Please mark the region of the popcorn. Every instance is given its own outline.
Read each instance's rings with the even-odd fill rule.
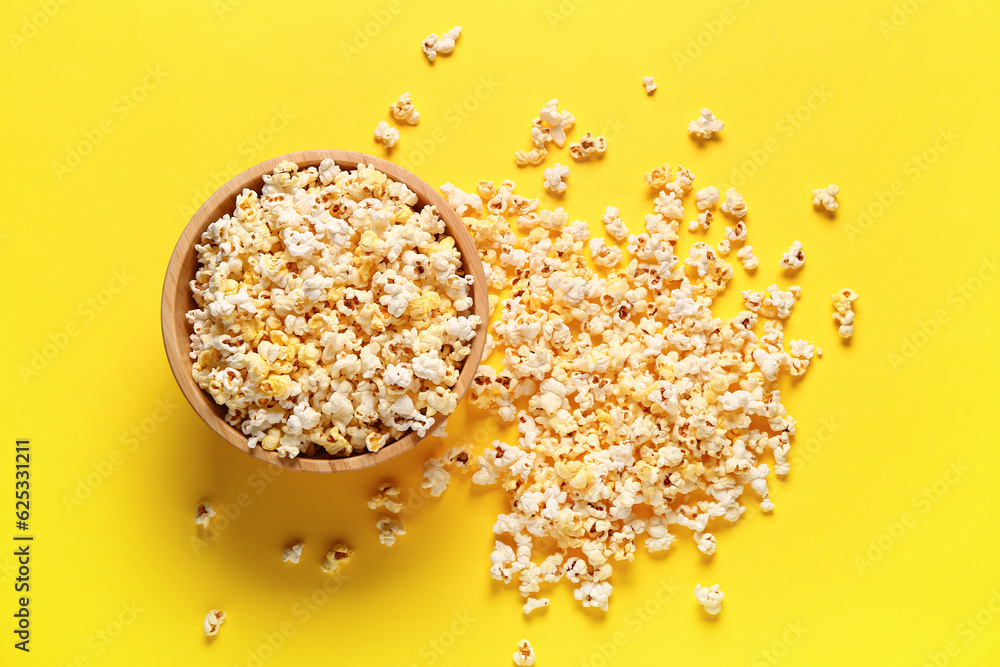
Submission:
[[[579,142],[571,142],[569,145],[570,156],[577,161],[585,161],[597,156],[603,156],[607,147],[607,139],[603,136],[599,136],[595,137],[589,132],[581,138]]]
[[[377,521],[376,526],[379,532],[379,542],[385,546],[390,547],[394,545],[397,536],[405,535],[406,531],[402,523],[397,519],[384,516]]]
[[[853,290],[846,288],[830,296],[834,310],[833,319],[839,323],[838,333],[841,337],[847,339],[853,336],[854,330],[854,321],[853,302],[857,300],[858,296]]]
[[[558,99],[552,99],[547,102],[540,111],[537,119],[533,122],[534,128],[540,130],[546,138],[560,148],[565,144],[566,134],[575,124],[575,117],[566,110],[558,111]]]
[[[424,463],[422,471],[422,478],[421,487],[429,490],[432,497],[439,497],[447,488],[450,482],[451,477],[450,473],[445,466],[445,461],[438,459],[430,459]]]
[[[607,246],[603,238],[594,238],[589,243],[589,247],[594,263],[600,267],[609,268],[614,268],[621,262],[623,255],[622,250],[616,246]]]
[[[720,208],[724,212],[741,219],[746,215],[747,207],[743,199],[742,195],[738,193],[734,188],[729,188],[725,194],[725,200]]]
[[[607,206],[601,219],[607,233],[618,242],[628,238],[629,232],[622,220],[620,216],[620,211],[617,207]]]
[[[405,122],[411,125],[418,125],[421,116],[416,110],[410,96],[410,92],[404,92],[398,97],[397,101],[388,108],[393,118],[398,121]],[[398,129],[396,132],[398,139]]]
[[[300,542],[291,547],[284,549],[282,558],[283,562],[290,562],[294,564],[298,564],[300,560],[301,554],[304,547],[304,543]]]
[[[397,486],[391,483],[384,483],[379,485],[377,492],[367,503],[369,509],[376,510],[383,507],[388,511],[394,514],[399,514],[405,509],[405,505],[400,501],[401,491]]]
[[[718,188],[714,186],[708,186],[699,190],[695,193],[696,205],[699,211],[704,211],[716,205],[720,199],[720,194]]]
[[[349,546],[342,544],[337,544],[327,553],[320,567],[323,572],[334,574],[338,573],[341,567],[350,561],[354,554],[354,550]]]
[[[783,254],[779,264],[780,268],[785,269],[792,270],[801,268],[804,264],[805,257],[802,251],[804,247],[800,241],[795,240],[788,250]]]
[[[210,519],[216,515],[216,512],[211,502],[202,502],[196,507],[195,523],[203,528],[208,528]]]
[[[218,610],[211,610],[206,616],[203,623],[204,632],[206,636],[215,636],[225,619],[225,613]]]
[[[527,639],[523,639],[519,641],[517,649],[512,656],[514,664],[519,666],[528,667],[534,665],[535,659],[535,654],[533,648]]]
[[[329,159],[317,166],[301,170],[292,162],[283,162],[266,175],[261,193],[245,190],[237,196],[235,210],[208,226],[196,247],[199,264],[191,287],[196,307],[186,314],[193,331],[191,338],[192,373],[197,383],[219,404],[227,407],[226,421],[243,432],[251,449],[258,445],[287,459],[324,450],[335,457],[376,450],[412,431],[423,437],[439,413],[448,414],[458,403],[453,389],[477,329],[484,323],[470,314],[472,278],[463,272],[461,255],[434,206],[419,208],[417,194],[367,164],[343,171]],[[451,205],[469,213],[483,211],[482,197],[447,184],[441,188]],[[531,202],[517,200],[522,210],[531,209]],[[453,328],[462,335],[447,338]]]
[[[741,262],[744,268],[749,271],[755,270],[759,265],[759,260],[753,252],[753,247],[750,245],[746,245],[737,252],[737,257]]]
[[[724,123],[716,119],[712,112],[706,108],[702,108],[700,112],[700,117],[690,122],[688,127],[688,131],[691,136],[701,140],[709,140],[717,133],[724,129]]]
[[[377,126],[374,132],[374,137],[376,141],[380,141],[385,149],[390,149],[395,146],[399,138],[399,130],[395,128],[390,127],[386,121],[380,121]]]
[[[564,180],[569,177],[569,168],[557,162],[553,167],[545,169],[544,174],[544,187],[554,194],[563,194],[567,189],[567,185]]]
[[[821,188],[812,190],[812,203],[814,207],[822,208],[829,212],[835,211],[840,206],[836,198],[839,193],[839,187],[834,184],[830,184],[825,188]]]
[[[661,190],[666,187],[670,176],[670,168],[665,162],[661,167],[657,167],[645,173],[644,178],[645,183],[650,187],[657,190]]]
[[[714,585],[709,588],[696,585],[694,589],[694,594],[696,599],[706,612],[712,615],[718,614],[721,610],[721,605],[722,601],[725,596],[724,592],[720,591],[718,585]]]
[[[432,64],[438,55],[447,54],[453,51],[455,44],[461,33],[462,27],[457,26],[439,36],[435,33],[431,34],[423,40],[422,47],[424,54]]]
[[[522,608],[522,612],[526,615],[537,609],[549,606],[549,598],[534,598],[530,597],[525,600],[525,602]]]
[[[647,95],[651,95],[657,89],[657,85],[654,80],[654,77],[650,76],[643,76],[642,81],[645,91]]]

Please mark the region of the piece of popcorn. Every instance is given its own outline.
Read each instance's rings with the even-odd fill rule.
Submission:
[[[618,265],[622,261],[623,253],[619,247],[606,245],[603,238],[595,238],[590,240],[589,245],[590,250],[593,261],[598,266],[606,268],[612,268]]]
[[[795,240],[788,250],[784,252],[779,263],[780,268],[790,270],[802,268],[805,258],[803,252],[803,246],[800,241]]]
[[[745,222],[741,220],[732,227],[727,227],[724,232],[724,237],[732,243],[741,242],[745,242],[747,239],[747,230]]]
[[[398,129],[390,127],[386,121],[380,121],[377,126],[374,132],[374,136],[375,140],[381,142],[384,148],[389,149],[393,148],[398,141],[400,135]]]
[[[435,32],[424,39],[422,43],[422,50],[429,61],[433,63],[435,59],[438,55],[447,54],[454,50],[455,44],[461,33],[462,27],[456,26],[439,37]]]
[[[344,544],[337,544],[327,553],[320,567],[323,572],[330,573],[338,573],[341,567],[350,561],[354,554],[354,550],[350,547]]]
[[[569,168],[557,162],[553,167],[544,170],[544,185],[545,189],[554,194],[561,194],[567,191],[567,184],[564,180],[570,176]]]
[[[821,188],[812,190],[812,202],[813,206],[824,209],[830,212],[835,211],[839,206],[837,199],[839,192],[839,187],[834,184],[830,184],[825,188]]]
[[[441,459],[430,459],[424,463],[422,471],[422,479],[421,484],[422,488],[427,489],[432,497],[439,497],[447,488],[450,482],[451,476],[449,472],[445,467],[445,461]]]
[[[529,667],[535,664],[535,654],[533,648],[527,639],[523,639],[518,642],[518,647],[512,656],[514,664],[520,667]]]
[[[522,607],[522,611],[524,614],[528,614],[537,609],[549,606],[549,598],[541,598],[527,597]]]
[[[623,241],[628,237],[629,232],[620,216],[620,211],[617,207],[607,206],[601,219],[607,233],[613,238],[618,241]]]
[[[401,493],[400,488],[391,483],[383,483],[379,485],[376,493],[367,503],[369,509],[376,510],[383,507],[388,511],[394,514],[400,514],[406,507],[400,499]]]
[[[594,137],[589,131],[581,138],[579,142],[571,142],[569,145],[570,156],[577,161],[584,161],[589,160],[594,157],[600,157],[606,152],[607,144],[607,139],[603,136]]]
[[[707,186],[695,192],[696,206],[700,211],[704,211],[712,207],[718,203],[720,199],[720,194],[718,188],[714,186]]]
[[[537,165],[544,161],[548,151],[543,147],[536,147],[529,151],[519,150],[515,152],[515,163],[519,166]]]
[[[415,108],[411,98],[410,92],[401,93],[396,102],[389,106],[389,110],[393,118],[398,121],[405,122],[411,125],[418,125],[421,116]]]
[[[290,562],[294,564],[298,564],[300,560],[301,554],[304,547],[304,543],[300,542],[291,547],[284,549],[282,558],[283,562]]]
[[[747,206],[743,200],[743,196],[734,189],[730,187],[725,194],[725,200],[720,207],[722,211],[740,219],[746,215],[747,211]]]
[[[723,237],[718,243],[716,247],[717,254],[724,257],[729,255],[731,248],[731,243],[729,239]]]
[[[652,76],[643,76],[642,81],[645,91],[647,95],[651,95],[656,90],[657,86]]]
[[[379,542],[385,546],[390,547],[394,545],[397,536],[405,535],[406,531],[402,523],[398,520],[387,516],[379,517],[376,526],[379,532]]]
[[[709,211],[702,211],[693,220],[688,222],[688,230],[692,232],[700,230],[709,230],[714,215]]]
[[[650,187],[656,190],[661,190],[665,188],[670,178],[670,167],[665,163],[661,166],[655,168],[644,174],[644,182]]]
[[[688,127],[688,131],[691,136],[703,140],[709,140],[717,133],[724,129],[724,123],[716,118],[710,110],[702,107],[699,118],[690,122]]]
[[[838,333],[842,338],[849,339],[854,334],[854,320],[853,303],[857,300],[858,296],[853,290],[846,288],[831,295],[831,300],[835,311],[833,315],[834,320],[839,324]]]
[[[567,133],[575,125],[575,117],[565,109],[558,111],[558,99],[551,99],[540,110],[538,118],[534,121],[533,130],[537,130],[543,143],[552,142],[558,147],[563,147],[567,137]],[[537,133],[533,132],[533,138],[537,147],[539,138],[534,137]]]
[[[212,609],[206,616],[203,622],[203,629],[206,636],[213,636],[217,634],[221,625],[225,621],[226,613]]]
[[[196,507],[195,523],[203,528],[208,528],[210,519],[216,515],[216,512],[212,503],[208,502],[202,502]]]
[[[745,269],[749,271],[756,269],[759,265],[759,260],[753,252],[753,247],[750,245],[746,245],[737,252],[737,257]]]
[[[719,585],[714,585],[710,587],[703,587],[697,584],[694,589],[694,594],[697,601],[704,609],[707,613],[714,615],[718,614],[721,610],[722,601],[725,596],[724,592],[719,590]]]

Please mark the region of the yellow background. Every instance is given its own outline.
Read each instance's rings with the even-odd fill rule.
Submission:
[[[13,439],[28,436],[33,448],[32,652],[13,650],[12,547],[0,550],[0,663],[15,665],[230,665],[263,664],[506,665],[518,639],[531,638],[540,666],[617,664],[980,665],[1000,662],[996,428],[997,232],[997,4],[900,1],[614,3],[591,0],[485,3],[404,0],[371,3],[151,2],[8,0],[0,11],[0,56],[3,208],[0,251],[6,294],[3,319],[2,540],[13,534]],[[740,182],[750,207],[750,239],[763,264],[753,277],[740,270],[718,313],[736,313],[739,289],[793,282],[778,273],[779,254],[797,237],[808,257],[790,332],[826,348],[803,382],[786,386],[786,404],[799,423],[788,480],[772,483],[773,515],[750,508],[738,529],[721,531],[715,558],[704,558],[685,535],[668,554],[617,567],[609,613],[581,609],[565,584],[554,588],[551,608],[523,618],[518,593],[488,578],[492,520],[504,507],[501,493],[471,488],[466,478],[407,517],[408,533],[390,550],[379,545],[366,498],[383,478],[414,490],[422,461],[446,445],[434,439],[379,469],[335,476],[278,474],[220,441],[184,403],[166,364],[158,331],[161,281],[169,254],[194,205],[239,170],[278,154],[317,147],[377,151],[371,132],[396,96],[409,89],[423,118],[390,155],[434,185],[513,178],[522,194],[541,195],[542,169],[516,169],[512,152],[527,147],[530,120],[550,97],[577,115],[574,137],[591,130],[611,139],[604,160],[574,164],[563,206],[595,226],[605,205],[617,205],[634,231],[652,204],[641,174],[661,161],[691,167],[700,185]],[[849,346],[837,338],[828,295],[843,286],[858,290],[857,333]],[[421,39],[459,23],[465,28],[454,54],[429,65],[419,50]],[[328,586],[317,562],[341,538],[357,548],[342,583]],[[699,148],[684,130],[704,105],[727,123],[721,140]],[[226,509],[226,528],[200,542],[191,517],[202,498]],[[694,583],[719,583],[727,594],[721,615],[707,619],[691,596]],[[833,219],[812,210],[808,191],[831,182],[841,186],[841,208]],[[487,418],[462,411],[452,420],[451,436],[492,437]],[[211,607],[229,615],[216,639],[204,638],[200,622]],[[298,538],[306,543],[301,565],[282,564],[280,550]],[[660,90],[647,98],[639,77],[655,74]]]

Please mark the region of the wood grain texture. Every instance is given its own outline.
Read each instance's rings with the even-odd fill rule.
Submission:
[[[414,447],[422,439],[412,432],[374,453],[368,452],[347,457],[334,458],[324,453],[312,457],[280,458],[275,451],[247,447],[247,437],[224,421],[227,408],[218,404],[193,380],[189,336],[194,333],[184,314],[196,306],[190,287],[198,266],[198,258],[194,247],[209,225],[227,213],[233,213],[237,196],[245,187],[260,192],[263,185],[262,175],[271,172],[278,163],[287,160],[295,162],[302,169],[318,165],[327,157],[344,169],[354,169],[360,163],[372,165],[393,179],[402,182],[419,197],[418,207],[433,205],[437,208],[449,234],[455,239],[466,274],[475,277],[472,292],[474,314],[482,319],[471,345],[471,352],[464,362],[454,389],[461,399],[471,384],[483,355],[488,325],[488,304],[485,275],[476,246],[461,220],[435,189],[413,174],[383,159],[356,152],[337,150],[310,150],[275,157],[250,168],[228,181],[201,206],[184,229],[171,255],[164,282],[161,312],[161,325],[165,350],[173,374],[183,394],[199,416],[223,439],[250,456],[280,468],[316,472],[339,472],[365,468],[394,457]],[[438,415],[428,433],[437,428],[447,416]]]

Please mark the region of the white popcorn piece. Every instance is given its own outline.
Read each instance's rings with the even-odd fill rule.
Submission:
[[[620,263],[623,257],[622,250],[616,246],[608,246],[603,238],[595,238],[590,240],[589,247],[593,261],[598,266],[606,268],[614,268]]]
[[[716,119],[713,113],[708,108],[702,108],[699,117],[689,123],[688,131],[691,136],[704,141],[712,138],[716,133],[721,132],[724,128],[724,123],[720,120]]]
[[[831,295],[831,299],[834,310],[833,318],[838,324],[838,334],[843,338],[848,339],[852,337],[854,332],[854,318],[853,303],[857,300],[858,296],[853,290],[846,288]]]
[[[349,562],[354,554],[354,550],[350,547],[344,544],[337,544],[328,552],[320,566],[321,570],[326,573],[335,574],[339,572],[341,567]]]
[[[409,91],[403,93],[398,97],[396,102],[390,105],[389,109],[392,116],[395,120],[408,123],[410,125],[418,125],[421,116],[415,108]],[[396,133],[398,135],[398,129]]]
[[[388,511],[394,514],[398,514],[405,510],[405,506],[401,499],[401,490],[395,485],[391,483],[383,483],[379,485],[376,493],[367,503],[369,509],[376,510],[380,508],[384,508]]]
[[[734,189],[730,187],[725,194],[725,200],[720,208],[724,212],[736,218],[741,219],[747,214],[747,206],[743,200],[743,196]]]
[[[745,269],[749,271],[755,270],[759,265],[759,259],[753,252],[753,247],[750,245],[746,245],[737,252],[737,257],[740,261]]]
[[[387,516],[383,516],[377,521],[376,526],[379,532],[379,540],[381,544],[388,547],[392,547],[395,543],[397,536],[405,535],[406,531],[401,521]]]
[[[713,214],[709,211],[702,211],[693,220],[688,222],[688,230],[694,232],[699,230],[706,231],[710,228],[713,218]]]
[[[195,520],[194,518],[195,523],[203,528],[208,528],[210,519],[216,515],[216,512],[212,503],[206,501],[199,504],[196,509]]]
[[[594,137],[589,131],[581,138],[579,142],[571,142],[569,145],[569,151],[572,158],[577,161],[584,161],[603,156],[607,148],[607,139],[603,136]]]
[[[527,597],[522,607],[522,612],[526,615],[540,608],[548,607],[550,602],[549,598],[541,598]]]
[[[553,167],[545,169],[544,174],[544,185],[545,189],[554,194],[561,194],[566,192],[567,186],[565,179],[569,177],[570,172],[568,167],[557,162]]]
[[[395,128],[390,127],[386,121],[380,121],[377,125],[374,134],[375,140],[381,142],[384,148],[389,149],[393,148],[399,140],[399,130]]]
[[[548,151],[543,147],[536,147],[529,151],[519,150],[515,152],[515,163],[519,166],[537,165],[544,161]]]
[[[535,661],[535,654],[533,648],[527,639],[523,639],[519,641],[517,649],[512,656],[514,664],[520,667],[531,667]]]
[[[699,190],[695,193],[696,205],[699,211],[704,211],[716,205],[720,199],[720,194],[718,188],[714,186],[708,186]]]
[[[203,628],[205,636],[216,636],[219,630],[226,617],[225,613],[218,610],[212,609],[206,616],[203,622]]]
[[[620,216],[620,211],[617,207],[607,206],[601,219],[607,233],[613,238],[618,241],[623,241],[628,237],[629,232]]]
[[[821,188],[812,190],[812,203],[814,207],[821,208],[829,212],[835,211],[839,206],[837,196],[839,193],[839,187],[834,184],[830,184],[825,188]]]
[[[783,253],[779,265],[780,269],[793,270],[801,268],[804,264],[805,259],[803,251],[803,246],[800,241],[795,240],[787,251]]]
[[[647,95],[651,95],[657,89],[657,85],[654,80],[654,76],[643,76],[642,81],[645,91]]]
[[[703,587],[697,584],[694,589],[694,594],[697,601],[704,609],[709,614],[714,615],[718,614],[721,610],[722,601],[725,597],[725,593],[719,590],[719,585],[714,585],[710,587]]]
[[[450,472],[446,469],[444,460],[440,459],[430,459],[424,463],[422,471],[422,479],[421,484],[422,488],[427,489],[432,497],[440,497],[449,485],[451,477]]]
[[[439,36],[435,33],[431,34],[422,41],[422,50],[429,61],[433,63],[438,55],[451,53],[454,49],[462,30],[461,26],[457,26]]]
[[[290,562],[294,564],[298,564],[300,560],[301,554],[304,547],[304,543],[300,542],[291,547],[284,549],[282,558],[283,562]]]

